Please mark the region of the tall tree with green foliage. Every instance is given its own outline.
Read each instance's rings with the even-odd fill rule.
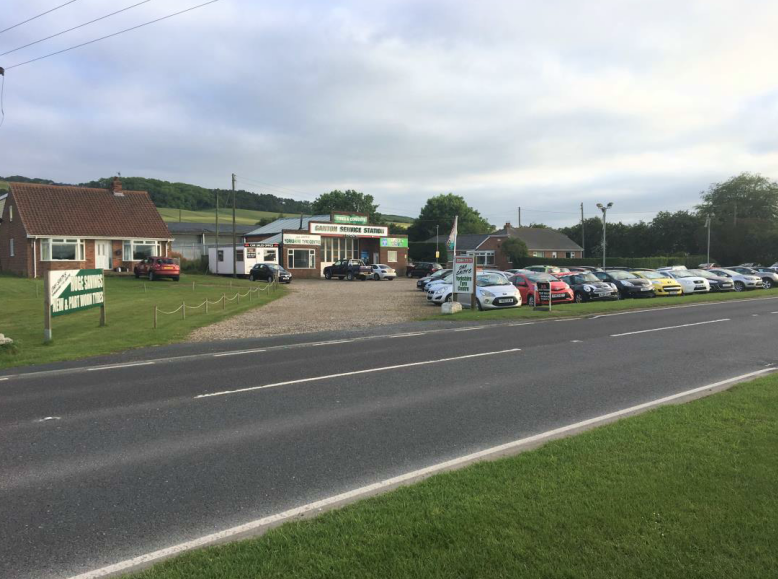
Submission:
[[[359,192],[350,189],[345,191],[335,190],[319,195],[312,205],[312,212],[315,214],[324,214],[336,211],[363,213],[369,214],[369,222],[374,223],[378,221],[377,214],[378,205],[375,203],[372,195]]]
[[[778,183],[758,174],[742,173],[722,183],[713,183],[707,191],[701,193],[702,203],[696,207],[698,212],[704,215],[711,213],[722,218],[729,217],[735,225],[735,218],[771,220],[778,220]]]
[[[529,254],[528,248],[525,242],[516,237],[509,237],[503,241],[500,248],[503,254],[514,264],[519,260],[528,256]]]
[[[435,235],[437,225],[441,235],[448,235],[453,225],[455,217],[458,216],[458,234],[491,233],[495,228],[474,209],[468,205],[463,197],[450,193],[435,196],[428,199],[419,216],[408,229],[408,233],[410,241],[424,241]]]

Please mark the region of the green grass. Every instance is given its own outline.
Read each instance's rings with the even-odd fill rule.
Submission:
[[[222,311],[220,306],[209,306],[209,313],[205,314],[204,309],[186,311],[186,319],[181,319],[181,315],[158,315],[158,329],[152,329],[154,304],[167,311],[175,310],[183,301],[191,305],[198,305],[208,298],[213,302],[226,293],[229,298],[239,291],[244,294],[248,289],[265,286],[244,280],[192,274],[183,274],[180,282],[165,280],[150,282],[129,277],[106,276],[107,327],[98,327],[100,309],[96,308],[53,318],[53,341],[48,345],[43,343],[43,281],[0,275],[0,294],[2,298],[2,309],[0,315],[0,332],[14,339],[14,348],[0,349],[0,368],[74,359],[115,352],[138,347],[165,344],[183,340],[192,330],[266,303],[285,294],[285,289],[281,287],[274,293],[262,292],[252,295],[252,301],[241,297],[241,303],[227,302],[226,310]]]
[[[541,579],[658,578],[677,577],[687,579],[775,577],[778,566],[778,454],[778,376],[773,375],[689,404],[665,407],[509,458],[479,464],[303,521],[286,524],[258,538],[192,552],[132,576],[136,579],[390,578],[439,578],[464,577]]]
[[[4,191],[8,191],[10,190],[10,186],[8,182],[2,181],[0,181],[0,192]]]
[[[644,309],[682,305],[695,303],[714,302],[770,297],[778,298],[778,288],[773,288],[769,290],[757,290],[746,292],[713,293],[673,297],[666,297],[631,299],[603,302],[592,302],[580,304],[574,304],[552,305],[551,312],[545,311],[535,311],[526,305],[516,308],[497,310],[473,311],[466,309],[456,314],[443,316],[438,313],[424,318],[425,320],[446,321],[470,321],[528,319],[535,318],[564,317],[574,317],[617,312],[635,309]]]
[[[269,218],[276,219],[281,215],[280,213],[242,209],[236,209],[236,224],[243,225],[253,225],[264,218]],[[181,210],[181,221],[189,223],[215,223],[215,210],[203,210],[199,211]],[[165,221],[172,222],[179,222],[179,210],[174,208],[164,208],[158,208],[159,213]],[[232,223],[232,209],[222,208],[219,212],[220,225],[223,224],[228,225]],[[299,214],[283,214],[287,217],[299,217]]]

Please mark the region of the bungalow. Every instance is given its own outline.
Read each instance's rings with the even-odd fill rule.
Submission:
[[[172,236],[146,191],[123,191],[120,180],[115,177],[109,189],[103,189],[23,183],[11,183],[0,222],[0,270],[30,277],[38,277],[48,270],[77,269],[130,269],[139,261],[151,255],[168,255]]]

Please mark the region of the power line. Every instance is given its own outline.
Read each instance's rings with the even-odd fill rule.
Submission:
[[[70,0],[65,3],[24,21],[7,28],[3,30],[0,30],[0,34],[29,22],[52,12],[61,8],[65,6],[73,3],[78,0]]]
[[[39,43],[77,29],[105,19],[151,1],[152,0],[143,0],[143,1],[114,12],[79,25],[35,41],[8,51],[0,54],[1,57],[17,51]]]
[[[91,44],[134,30],[141,28],[160,21],[168,19],[173,17],[205,6],[221,0],[209,0],[209,1],[153,20],[117,32],[86,42],[61,50],[39,57],[7,67],[6,70],[8,70],[34,62]]]

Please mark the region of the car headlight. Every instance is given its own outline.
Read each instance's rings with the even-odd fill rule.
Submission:
[[[632,287],[635,285],[631,282],[627,281],[623,281],[622,284],[627,287]]]
[[[481,293],[483,296],[491,298],[495,297],[495,295],[491,292],[487,290],[482,290]]]
[[[594,290],[594,288],[592,286],[588,285],[584,285],[583,287],[584,291],[589,292],[595,291]]]

